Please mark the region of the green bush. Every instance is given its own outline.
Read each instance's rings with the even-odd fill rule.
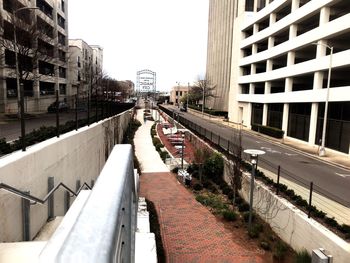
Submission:
[[[314,216],[321,219],[325,217],[326,215],[327,214],[322,211],[318,210],[317,210],[315,211],[314,212]]]
[[[224,209],[228,209],[228,206],[217,196],[213,194],[208,194],[210,195],[197,195],[196,198],[197,201],[206,206],[208,206],[215,209],[215,210],[220,211]]]
[[[203,188],[202,184],[199,183],[195,183],[193,186],[193,188],[195,191],[199,191],[203,189]]]
[[[225,220],[230,221],[235,221],[237,219],[237,215],[234,211],[230,210],[224,210],[222,213],[223,216]]]
[[[294,261],[296,263],[311,263],[312,258],[311,257],[309,253],[308,254],[307,250],[303,249],[303,250],[297,252],[295,256]]]
[[[2,155],[7,154],[12,152],[12,149],[10,144],[6,142],[5,138],[1,138],[0,141],[0,155]]]
[[[232,188],[229,186],[227,186],[222,189],[222,193],[225,195],[228,195],[231,191],[232,193]]]
[[[261,225],[252,225],[251,229],[248,230],[248,236],[253,239],[258,238],[260,234],[262,231]]]
[[[331,217],[325,217],[325,222],[328,226],[337,228],[338,227],[338,223],[337,222],[334,218],[335,217],[329,218]]]
[[[159,138],[155,137],[153,138],[152,139],[153,145],[161,144],[161,142]]]
[[[271,249],[270,244],[266,241],[261,241],[260,243],[260,247],[265,250],[267,251]]]
[[[178,173],[179,168],[178,167],[174,167],[171,171],[176,174]]]
[[[280,129],[273,127],[265,126],[258,124],[252,124],[252,130],[256,131],[260,133],[265,134],[272,137],[279,138],[283,138],[284,134],[284,131]]]
[[[214,180],[218,178],[222,179],[222,177],[224,169],[224,163],[223,159],[221,155],[217,153],[213,153],[204,163],[203,167],[204,175]]]
[[[244,202],[238,205],[238,209],[240,212],[244,212],[249,211],[250,207],[249,204],[248,204]]]
[[[285,192],[287,196],[292,197],[296,194],[295,193],[294,190],[290,189],[287,189],[289,190],[285,190],[287,191]]]
[[[273,253],[274,258],[279,259],[277,260],[282,260],[285,256],[287,252],[288,248],[288,247],[284,242],[280,241],[278,241],[275,246]]]
[[[167,159],[169,155],[168,152],[165,151],[161,151],[160,154],[160,156],[163,161],[163,162]]]
[[[249,222],[249,211],[245,211],[244,213],[243,211],[243,219],[245,222]],[[254,222],[256,217],[254,212],[253,214],[252,212],[252,222]]]

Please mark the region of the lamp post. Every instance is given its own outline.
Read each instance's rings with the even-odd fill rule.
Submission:
[[[204,108],[205,94],[204,85],[202,88],[202,116],[204,116]]]
[[[182,133],[182,140],[181,155],[181,168],[183,171],[184,156],[184,145],[185,135],[186,134]]]
[[[19,110],[18,112],[20,116],[21,124],[21,139],[22,151],[26,151],[25,140],[25,132],[24,111],[24,92],[23,83],[20,83],[19,69],[18,56],[17,37],[16,30],[16,22],[17,24],[16,17],[17,13],[24,10],[32,10],[39,9],[36,7],[22,7],[12,11],[13,18],[14,38],[14,46],[15,60],[15,64],[17,92],[18,106]]]
[[[188,84],[187,96],[186,107],[186,113],[188,111],[188,107],[189,95],[190,85],[188,81]]]
[[[260,150],[250,149],[246,149],[248,150],[244,150],[244,152],[250,155],[252,167],[252,171],[250,185],[250,194],[249,213],[249,220],[248,227],[251,231],[252,217],[253,201],[254,185],[255,169],[257,168],[258,156],[261,155],[265,154],[265,152]]]
[[[333,47],[326,44],[320,43],[311,43],[314,45],[320,45],[330,49],[330,57],[328,70],[328,74],[326,92],[326,96],[324,113],[323,124],[322,134],[321,145],[319,152],[319,156],[323,157],[324,155],[325,157],[325,145],[326,129],[327,123],[328,107],[329,99],[330,81],[331,77],[332,61],[333,51]]]

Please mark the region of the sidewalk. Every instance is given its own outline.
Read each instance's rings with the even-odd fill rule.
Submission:
[[[328,156],[323,157],[319,157],[317,153],[318,153],[318,147],[316,146],[310,145],[305,142],[299,141],[300,140],[290,138],[278,139],[250,130],[243,126],[244,131],[252,134],[258,137],[261,137],[274,143],[280,144],[293,149],[294,150],[299,151],[312,157],[320,160],[346,169],[350,169],[350,156],[330,149],[326,149],[326,155]],[[210,116],[204,113],[204,118],[201,112],[200,113],[194,110],[190,110],[190,113],[201,117],[208,120],[217,122],[223,125],[235,128],[237,128],[238,124],[226,121],[220,117]]]
[[[144,110],[140,109],[137,116],[143,125],[139,129],[134,138],[136,155],[141,165],[140,188],[140,195],[145,197],[154,203],[158,214],[159,221],[161,228],[161,233],[167,261],[173,263],[177,262],[181,263],[194,262],[230,262],[241,263],[245,262],[254,263],[264,262],[263,253],[257,247],[250,244],[247,240],[228,229],[205,207],[196,201],[192,193],[176,180],[175,176],[164,168],[164,165],[154,147],[151,140],[150,129],[153,123],[150,121],[143,122],[142,114]]]

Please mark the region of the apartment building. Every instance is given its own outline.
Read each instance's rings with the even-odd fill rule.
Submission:
[[[20,82],[24,90],[25,111],[29,112],[38,111],[46,111],[48,105],[55,100],[55,92],[59,91],[60,98],[64,99],[68,92],[67,66],[68,38],[68,18],[67,14],[68,0],[38,0],[34,1],[26,0],[0,0],[0,20],[1,25],[0,36],[0,113],[16,113],[18,110],[18,104],[19,94],[17,85],[16,62],[17,60]],[[16,39],[17,46],[14,44]],[[16,31],[16,38],[14,36]]]
[[[327,120],[325,146],[349,155],[350,135],[350,10],[349,0],[240,0],[235,2],[232,48],[231,80],[229,102],[229,117],[231,121],[238,122],[248,127],[255,123],[283,129],[287,137],[316,146],[321,143],[325,106],[328,100]]]
[[[178,105],[179,107],[179,103],[181,106],[181,102],[183,98],[187,95],[189,90],[189,86],[184,86],[178,85],[173,87],[170,92],[170,102],[174,103],[174,105]]]
[[[234,0],[209,0],[209,14],[208,31],[207,52],[206,78],[209,82],[211,86],[215,86],[215,90],[212,92],[215,98],[206,98],[206,107],[224,111],[228,110],[228,99],[230,85],[231,69],[232,39],[234,15],[233,17]]]

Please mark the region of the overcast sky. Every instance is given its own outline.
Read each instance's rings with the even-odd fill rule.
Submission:
[[[149,68],[157,73],[157,90],[167,91],[178,82],[185,84],[196,80],[199,75],[204,76],[206,64],[207,31],[208,21],[208,0],[100,0],[96,1],[90,0],[69,0],[69,39],[81,38],[91,45],[101,45],[104,50],[104,70],[112,77],[119,80],[132,80],[136,85],[136,71]]]

